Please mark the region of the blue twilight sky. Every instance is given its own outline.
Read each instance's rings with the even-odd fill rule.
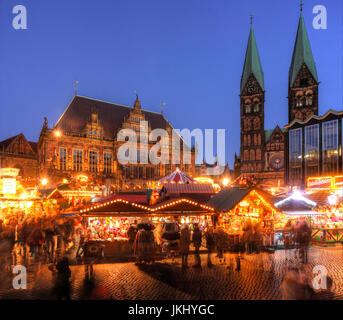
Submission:
[[[249,15],[254,14],[254,28],[265,77],[266,100],[265,107],[265,128],[269,129],[287,122],[287,97],[288,74],[299,17],[299,0],[171,0],[12,0],[0,0],[0,104],[1,108],[0,127],[0,140],[22,132],[33,142],[38,139],[44,116],[48,117],[49,125],[56,122],[74,95],[73,81],[80,80],[78,94],[130,106],[134,103],[134,90],[138,91],[144,109],[160,112],[162,100],[166,102],[165,115],[175,128],[223,128],[227,129],[226,153],[231,168],[235,152],[239,152],[240,127],[239,116],[239,88],[249,30]],[[305,0],[304,16],[320,81],[320,114],[331,108],[343,110],[342,82],[343,78],[343,20],[341,0]],[[19,3],[27,7],[28,30],[14,30],[12,26],[12,8]],[[312,27],[313,7],[319,4],[326,6],[328,15],[328,30],[316,30]]]

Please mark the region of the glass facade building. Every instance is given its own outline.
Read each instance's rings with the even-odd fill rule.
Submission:
[[[286,150],[286,184],[293,186],[305,186],[308,177],[331,176],[343,173],[342,141],[343,135],[342,128],[343,112],[330,111],[321,117],[313,116],[304,121],[294,121],[289,125],[285,127],[287,129]]]

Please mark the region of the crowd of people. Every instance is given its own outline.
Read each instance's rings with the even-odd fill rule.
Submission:
[[[5,268],[23,261],[27,261],[31,259],[37,260],[41,260],[47,263],[52,262],[56,262],[59,257],[63,257],[64,253],[73,246],[78,246],[82,232],[81,223],[79,219],[63,218],[56,215],[48,215],[40,217],[34,217],[18,215],[12,217],[5,222],[0,219],[0,247],[1,267]]]
[[[45,215],[41,217],[37,217],[18,215],[4,221],[0,220],[0,268],[11,271],[10,266],[30,260],[40,260],[52,264],[48,267],[54,275],[56,284],[56,297],[69,299],[69,280],[71,273],[69,266],[69,261],[65,254],[72,247],[76,248],[76,254],[87,240],[88,229],[79,218],[64,218],[59,215]],[[181,257],[182,268],[186,270],[189,266],[188,258],[192,250],[194,254],[193,268],[202,268],[202,262],[200,256],[201,250],[205,250],[207,257],[206,263],[209,268],[214,266],[213,256],[215,252],[218,264],[225,264],[224,251],[235,249],[237,253],[236,262],[236,271],[241,269],[240,263],[241,253],[245,252],[248,254],[261,251],[264,244],[260,225],[247,222],[243,227],[243,232],[240,237],[238,247],[234,246],[230,237],[220,224],[205,227],[196,223],[180,225],[176,222],[161,222],[155,226],[151,223],[138,223],[134,221],[127,230],[127,237],[132,248],[132,253],[137,259],[137,263],[147,263],[154,262],[158,253],[170,254],[172,251]],[[297,251],[302,263],[306,264],[308,260],[307,253],[311,237],[311,230],[305,220],[286,224],[284,239],[286,249],[292,244],[297,244]],[[297,294],[306,297],[312,294],[310,287],[302,273],[296,270],[289,270],[286,275],[281,288],[283,298],[291,297],[295,286]]]

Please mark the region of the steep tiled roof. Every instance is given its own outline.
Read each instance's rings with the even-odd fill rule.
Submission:
[[[125,106],[80,96],[75,96],[61,117],[56,124],[55,127],[65,132],[80,134],[85,127],[91,115],[92,110],[96,110],[98,114],[98,118],[104,130],[104,138],[110,139],[114,139],[117,131],[120,127],[125,117],[128,116],[132,107]],[[158,128],[166,128],[168,123],[162,114],[143,110],[142,111],[152,130]]]

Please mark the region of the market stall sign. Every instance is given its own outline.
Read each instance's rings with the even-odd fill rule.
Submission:
[[[343,176],[338,176],[334,177],[334,184],[336,188],[343,187]]]
[[[3,179],[2,192],[5,194],[16,194],[16,179],[14,178],[5,178]]]
[[[310,188],[328,188],[333,186],[333,178],[331,177],[316,177],[314,178],[308,178],[308,182],[307,186]]]
[[[0,169],[0,177],[12,178],[16,178],[18,175],[20,170],[16,168],[4,168]]]

